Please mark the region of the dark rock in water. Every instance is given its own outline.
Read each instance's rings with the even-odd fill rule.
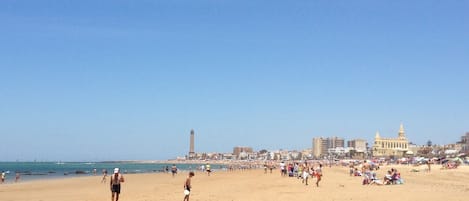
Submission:
[[[54,171],[50,171],[47,173],[52,174],[57,173]]]
[[[40,176],[47,175],[47,173],[43,173],[31,172],[24,172],[26,173],[22,173],[22,175],[35,176]]]
[[[47,175],[47,173],[38,173],[33,172],[29,173],[26,173],[22,175],[35,176],[40,176]]]
[[[76,173],[74,174],[87,174],[87,172],[86,171],[78,170],[74,172]]]

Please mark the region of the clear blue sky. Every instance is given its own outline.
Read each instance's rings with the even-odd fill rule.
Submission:
[[[382,1],[270,1],[209,0],[187,1],[82,0],[78,1],[24,1],[2,0],[0,4],[0,160],[47,160],[52,161],[150,159],[168,159],[188,153],[190,129],[196,130],[196,152],[231,152],[234,145],[251,146],[255,149],[310,149],[312,137],[340,136],[347,139],[364,138],[371,144],[377,129],[383,137],[396,137],[400,122],[404,123],[408,138],[416,144],[425,144],[428,139],[435,144],[455,143],[469,128],[469,1],[396,0]]]

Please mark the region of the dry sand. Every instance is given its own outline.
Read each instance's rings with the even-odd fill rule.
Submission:
[[[381,179],[384,175],[384,171],[394,167],[399,169],[405,181],[404,185],[380,186],[367,186],[361,185],[362,177],[349,177],[347,167],[324,167],[323,172],[324,176],[318,188],[314,184],[315,180],[310,182],[309,186],[303,185],[300,180],[293,178],[281,177],[278,171],[274,171],[273,174],[264,174],[263,170],[255,170],[228,172],[216,172],[209,176],[198,171],[192,181],[193,188],[190,201],[255,201],[315,200],[333,201],[338,200],[377,200],[381,201],[394,200],[404,201],[411,200],[439,201],[468,200],[469,196],[469,165],[450,170],[441,170],[435,165],[430,173],[426,172],[409,172],[414,167],[408,166],[384,166],[377,173]],[[100,176],[14,183],[0,184],[0,201],[96,201],[111,200],[111,194],[109,188],[109,183],[103,184]],[[144,174],[124,175],[126,180],[122,185],[121,201],[150,201],[183,200],[183,186],[187,173],[181,173],[173,178],[170,174],[156,173],[154,174]],[[416,168],[423,170],[423,166]]]

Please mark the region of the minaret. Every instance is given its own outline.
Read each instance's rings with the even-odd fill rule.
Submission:
[[[380,134],[378,130],[375,135],[375,138],[374,145],[372,146],[376,147],[374,146],[378,147],[378,141],[379,143],[381,136],[380,138]]]
[[[195,130],[191,129],[190,136],[190,146],[189,155],[189,159],[194,159],[195,155],[194,148],[194,131]]]
[[[375,140],[378,139],[380,139],[380,134],[378,130],[375,135]]]
[[[401,139],[406,139],[404,128],[402,123],[401,122],[400,127],[398,135],[398,138]]]

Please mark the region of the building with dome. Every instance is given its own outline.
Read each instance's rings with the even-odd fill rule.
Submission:
[[[381,137],[379,132],[376,132],[374,144],[372,148],[372,153],[373,157],[404,157],[409,149],[409,143],[406,137],[404,129],[403,124],[401,123],[397,138],[385,138]]]

